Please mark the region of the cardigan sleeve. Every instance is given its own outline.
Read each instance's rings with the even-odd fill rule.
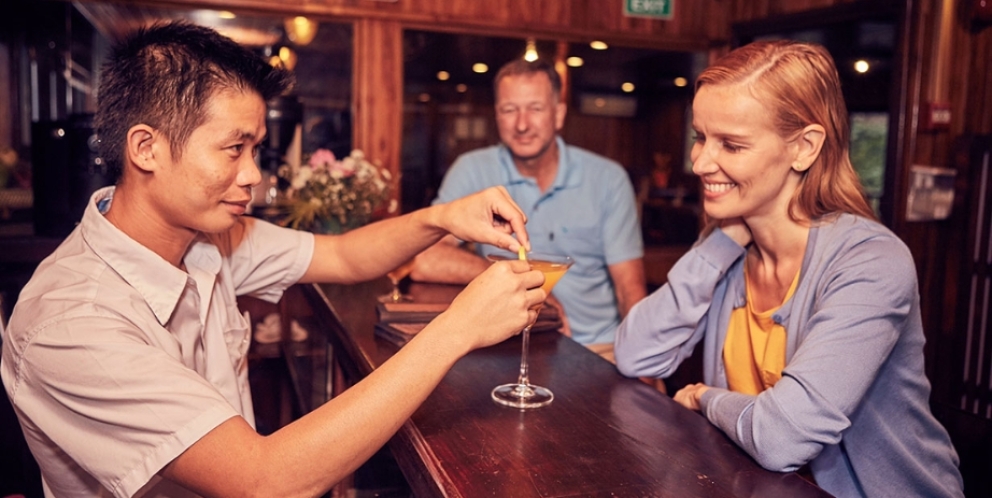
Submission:
[[[617,331],[615,341],[615,354],[619,371],[626,376],[662,378],[671,375],[682,361],[691,355],[694,347],[704,335],[707,313],[727,271],[744,255],[745,249],[720,230],[716,229],[675,263],[669,274],[668,283],[634,306]]]

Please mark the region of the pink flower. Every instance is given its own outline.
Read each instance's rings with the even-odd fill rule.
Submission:
[[[319,149],[310,156],[309,165],[315,169],[330,169],[337,161],[333,153],[326,149]]]

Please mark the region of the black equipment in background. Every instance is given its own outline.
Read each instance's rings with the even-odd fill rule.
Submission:
[[[68,120],[40,122],[32,124],[32,175],[34,230],[36,236],[63,237],[69,234],[80,220],[87,202],[94,191],[115,181],[97,151],[97,138],[92,125],[92,114],[72,115]]]

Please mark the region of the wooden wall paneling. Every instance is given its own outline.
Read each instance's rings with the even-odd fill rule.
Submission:
[[[399,179],[402,136],[403,74],[403,48],[402,25],[398,22],[373,19],[361,19],[354,23],[353,112],[353,144],[355,148],[363,150],[367,157],[388,169],[392,174],[395,180]],[[399,206],[400,194],[398,181],[392,195]]]
[[[14,72],[11,68],[10,46],[6,43],[0,42],[0,116],[13,116],[12,102],[17,100],[10,98],[14,95],[11,83],[11,77]],[[11,119],[0,119],[0,148],[13,145],[17,142],[13,139],[13,129]],[[1,189],[5,185],[0,185]]]
[[[958,114],[962,119],[961,124],[962,129],[971,131],[977,134],[992,134],[992,28],[987,28],[977,33],[964,30],[959,31],[954,45],[967,50],[967,54],[957,54],[957,64],[969,67],[966,71],[967,79],[962,81],[952,79],[953,83],[961,85],[954,88],[952,95],[968,95],[967,100],[954,103],[964,105]]]
[[[670,50],[702,50],[714,40],[725,41],[727,30],[726,9],[730,0],[701,0],[677,3],[673,20],[644,19],[623,16],[623,1],[579,0],[495,0],[489,1],[467,0],[401,0],[397,2],[377,2],[365,0],[138,0],[143,4],[152,5],[223,9],[243,9],[259,13],[271,13],[279,15],[299,14],[333,17],[347,20],[376,19],[401,23],[408,28],[509,36],[531,36],[578,41],[596,38],[619,44]],[[78,0],[86,3],[107,0]]]

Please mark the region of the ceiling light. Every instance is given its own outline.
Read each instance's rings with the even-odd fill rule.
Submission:
[[[854,63],[854,69],[859,73],[865,73],[869,71],[870,67],[869,63],[864,60],[859,60]]]
[[[442,81],[446,81],[450,79],[450,75],[451,74],[446,71],[439,71],[436,76],[438,80]]]
[[[456,85],[456,91],[459,93],[465,93],[467,90],[467,85],[463,84],[460,84]]]
[[[489,69],[488,65],[484,64],[486,63],[477,63],[473,64],[472,68],[473,72],[481,74],[486,73]]]
[[[624,82],[621,86],[622,91],[628,93],[630,93],[634,91],[635,87],[634,83],[628,82]]]
[[[421,103],[425,103],[430,102],[431,98],[430,94],[426,93],[423,93],[419,94],[418,99]]]
[[[319,23],[302,16],[285,19],[284,24],[287,36],[293,43],[302,46],[309,44],[316,36]]]
[[[688,85],[688,81],[686,78],[682,77],[676,77],[673,81],[674,85],[677,87],[684,87]]]
[[[526,44],[526,48],[525,53],[523,57],[525,61],[532,62],[536,61],[539,57],[536,47],[536,41],[532,38],[528,38]]]
[[[566,59],[566,64],[570,67],[580,67],[584,64],[584,60],[580,57],[575,56],[571,56]]]
[[[609,47],[608,46],[605,42],[597,40],[590,42],[590,47],[595,50],[605,50]]]
[[[228,19],[226,20],[234,19],[237,17],[236,16],[233,12],[224,10],[222,11],[218,11],[218,17],[221,19]]]
[[[278,58],[281,62],[284,67],[290,71],[294,69],[297,62],[297,54],[289,47],[284,46],[279,49]]]

